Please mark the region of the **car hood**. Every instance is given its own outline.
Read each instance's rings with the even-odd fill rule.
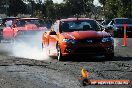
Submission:
[[[105,37],[110,36],[109,34],[104,31],[75,31],[73,32],[67,32],[61,33],[64,37],[65,38],[76,39],[80,39],[93,38],[101,38]]]

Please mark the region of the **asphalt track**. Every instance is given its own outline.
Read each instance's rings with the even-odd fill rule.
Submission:
[[[81,58],[74,58],[69,58],[70,60],[63,62],[65,61],[60,62],[55,59],[51,58],[53,59],[46,57],[49,59],[44,60],[30,59],[14,57],[15,56],[9,56],[8,53],[4,52],[1,48],[0,55],[0,88],[83,88],[85,87],[81,86],[78,80],[78,76],[79,78],[81,73],[81,68],[84,67],[88,69],[89,73],[89,79],[127,79],[132,80],[132,40],[130,37],[127,41],[127,47],[123,47],[123,39],[119,38],[117,39],[115,39],[115,56],[113,60],[107,61],[103,60],[99,58],[89,58],[85,59],[80,57]],[[131,83],[130,85],[89,85],[84,88],[132,88],[132,87]],[[80,59],[82,60],[77,60]]]

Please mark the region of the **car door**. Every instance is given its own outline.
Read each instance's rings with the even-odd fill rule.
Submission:
[[[51,31],[53,31],[57,34],[51,34],[53,33],[49,34],[49,49],[50,55],[56,56],[57,54],[56,46],[57,40],[58,26],[58,22],[55,22],[53,26]]]

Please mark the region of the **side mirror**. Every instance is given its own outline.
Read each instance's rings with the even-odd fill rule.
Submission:
[[[56,35],[56,32],[54,31],[50,31],[49,35]]]

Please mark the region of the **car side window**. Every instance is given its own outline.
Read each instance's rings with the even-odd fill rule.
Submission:
[[[58,30],[58,22],[55,22],[54,26],[54,30],[57,34]]]

